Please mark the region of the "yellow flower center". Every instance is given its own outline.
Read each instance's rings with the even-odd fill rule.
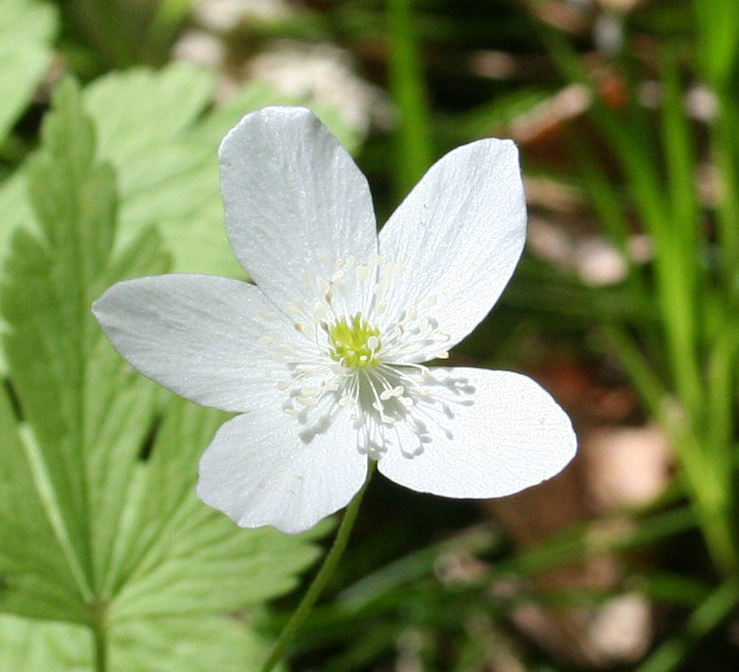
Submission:
[[[343,318],[329,328],[330,352],[331,357],[346,367],[359,368],[364,368],[377,365],[379,361],[378,354],[381,346],[379,330],[369,325],[359,313],[350,318]]]

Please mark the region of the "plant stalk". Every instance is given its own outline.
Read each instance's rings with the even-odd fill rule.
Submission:
[[[373,459],[370,463],[365,483],[350,503],[345,512],[331,548],[324,561],[319,571],[303,597],[296,610],[282,631],[272,653],[262,668],[262,672],[271,672],[282,658],[285,652],[324,589],[337,566],[347,546],[361,503],[370,481],[375,468],[376,463]]]
[[[107,621],[106,616],[107,608],[107,604],[103,603],[98,603],[92,606],[92,613],[93,617],[92,624],[94,646],[95,672],[107,672],[108,668],[108,650]]]

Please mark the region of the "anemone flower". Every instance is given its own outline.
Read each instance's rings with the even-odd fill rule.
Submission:
[[[425,362],[442,359],[490,312],[513,273],[525,243],[526,209],[517,151],[512,141],[485,139],[457,148],[435,163],[378,233],[368,183],[347,152],[308,109],[272,106],[248,115],[223,139],[219,155],[227,234],[237,259],[254,284],[235,279],[196,274],[173,274],[127,280],[114,285],[94,304],[93,311],[116,350],[140,372],[190,401],[239,414],[221,426],[201,459],[197,494],[243,527],[272,526],[287,533],[300,533],[346,505],[363,486],[371,460],[388,479],[414,490],[454,498],[489,498],[512,494],[554,476],[573,458],[577,442],[568,416],[539,384],[519,373],[463,367],[427,367]]]

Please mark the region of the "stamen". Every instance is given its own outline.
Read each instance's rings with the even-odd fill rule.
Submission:
[[[266,348],[275,364],[259,367],[284,396],[284,412],[302,426],[301,437],[307,440],[329,427],[338,413],[348,413],[356,431],[357,451],[377,460],[387,450],[401,450],[409,459],[423,452],[432,442],[432,435],[450,435],[449,423],[455,420],[454,404],[467,405],[472,399],[450,398],[469,394],[460,380],[438,387],[423,362],[435,358],[448,358],[449,354],[442,344],[451,340],[441,329],[431,310],[437,299],[430,295],[415,305],[400,306],[388,302],[405,270],[401,263],[384,262],[376,255],[361,264],[353,258],[339,259],[316,253],[326,273],[321,278],[304,273],[301,279],[319,297],[310,309],[302,298],[285,310],[292,318],[292,326],[302,337],[290,338],[270,331],[257,341]],[[278,319],[266,310],[258,313],[263,320]],[[428,427],[437,427],[439,431],[430,434]],[[414,439],[408,446],[408,431]]]

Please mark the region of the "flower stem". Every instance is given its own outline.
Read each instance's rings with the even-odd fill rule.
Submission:
[[[282,631],[273,651],[263,667],[261,672],[271,672],[283,656],[285,651],[293,639],[325,587],[344,553],[360,507],[361,502],[369,484],[376,463],[373,459],[369,465],[367,476],[363,486],[350,503],[345,512],[333,543],[320,569],[302,599],[296,610]]]

